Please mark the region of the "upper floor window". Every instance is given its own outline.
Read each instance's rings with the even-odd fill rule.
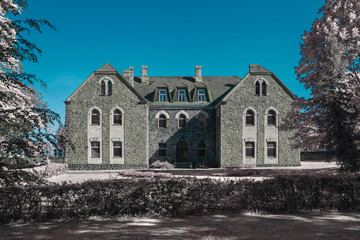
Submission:
[[[114,141],[113,144],[113,156],[116,157],[122,157],[122,142],[120,141]]]
[[[163,114],[161,114],[158,119],[158,124],[159,128],[166,128],[167,126],[167,119],[165,115]]]
[[[265,81],[262,83],[262,95],[265,96],[267,95],[267,85]]]
[[[163,102],[167,101],[167,90],[165,89],[160,89],[159,92],[159,102]]]
[[[101,82],[101,93],[99,94],[103,95],[106,95],[106,84],[104,80],[102,81]]]
[[[100,113],[97,109],[93,109],[91,113],[91,124],[94,125],[100,125]]]
[[[268,142],[267,145],[267,156],[270,157],[276,157],[276,142]]]
[[[185,128],[186,126],[186,122],[187,120],[185,115],[184,114],[180,114],[178,121],[178,124],[179,128]]]
[[[260,96],[260,83],[257,81],[255,85],[255,94],[258,96]]]
[[[267,115],[267,121],[268,125],[276,125],[276,112],[273,110],[269,110],[268,114]]]
[[[98,141],[95,141],[91,142],[91,158],[100,158],[100,142]]]
[[[201,128],[206,128],[206,120],[207,120],[205,115],[201,113],[200,115],[199,113],[198,120],[198,127]]]
[[[245,156],[248,157],[255,157],[255,143],[253,142],[246,142],[245,145]]]
[[[178,89],[178,101],[180,102],[184,102],[186,98],[186,93],[184,89],[180,89],[179,91]]]
[[[122,125],[122,113],[119,109],[115,109],[113,115],[113,124],[120,125]]]
[[[206,100],[205,95],[205,90],[203,89],[199,89],[198,92],[198,100],[199,102],[203,102],[206,101],[205,98]]]
[[[246,125],[255,125],[255,115],[253,111],[252,110],[248,110],[246,113]]]
[[[159,152],[159,157],[166,157],[166,148],[167,150],[166,145],[166,143],[159,143],[159,147],[158,154]]]
[[[110,81],[108,81],[108,95],[112,95],[112,82]]]
[[[205,157],[206,155],[206,143],[202,142],[198,143],[198,156],[201,157]]]

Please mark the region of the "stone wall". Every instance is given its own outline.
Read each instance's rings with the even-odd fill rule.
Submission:
[[[246,108],[251,107],[255,109],[257,114],[256,119],[257,136],[255,145],[256,165],[259,166],[289,166],[300,165],[300,154],[299,150],[291,148],[291,139],[292,133],[278,130],[276,134],[278,134],[277,153],[276,164],[266,164],[264,160],[266,155],[266,139],[265,135],[266,121],[266,110],[272,107],[278,111],[277,117],[280,124],[288,111],[293,100],[289,94],[280,86],[270,74],[264,74],[262,75],[249,73],[238,86],[233,89],[231,94],[226,100],[226,104],[220,106],[221,110],[221,145],[220,151],[221,159],[221,167],[234,166],[238,166],[244,163],[244,146],[245,142],[243,134],[243,128],[245,119],[243,115]],[[257,96],[255,93],[255,81],[259,79],[267,82],[267,96]]]
[[[92,74],[75,92],[68,100],[66,107],[66,134],[71,143],[67,145],[66,160],[69,165],[74,164],[88,164],[89,146],[88,132],[89,116],[89,108],[96,107],[102,110],[101,138],[100,142],[102,158],[98,164],[110,164],[110,148],[111,142],[110,135],[111,109],[118,106],[123,110],[123,120],[124,134],[123,145],[124,165],[148,166],[147,155],[147,134],[148,106],[145,104],[139,104],[139,98],[114,74],[107,74],[106,76],[111,78],[114,83],[112,87],[112,95],[108,96],[101,96],[99,80],[106,75],[100,74]]]
[[[216,150],[215,141],[215,117],[213,109],[186,109],[182,108],[178,109],[173,108],[169,109],[162,107],[151,107],[149,114],[149,150],[150,164],[158,160],[166,160],[172,163],[174,163],[176,159],[176,147],[179,141],[185,141],[188,145],[189,160],[194,166],[197,162],[208,161],[216,162],[215,155]],[[165,111],[170,117],[167,121],[167,128],[158,128],[158,120],[155,115],[160,111]],[[186,128],[178,128],[178,120],[175,116],[182,110],[189,115],[187,122]],[[210,116],[207,120],[206,128],[204,129],[198,127],[198,121],[196,115],[202,111],[206,113]],[[207,148],[205,157],[198,157],[197,150],[197,144],[202,141],[205,143]],[[159,147],[158,143],[166,143],[167,149],[167,153],[166,157],[159,157],[158,149]]]

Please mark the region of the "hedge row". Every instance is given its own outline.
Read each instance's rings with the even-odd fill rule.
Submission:
[[[311,210],[325,210],[336,209],[341,211],[348,210],[355,211],[360,210],[360,175],[356,174],[333,176],[283,176],[258,182],[250,181],[223,182],[206,179],[182,178],[160,179],[124,179],[100,181],[91,181],[80,184],[69,184],[50,186],[0,187],[0,222],[6,222],[20,220],[26,221],[34,219],[41,220],[77,218],[85,218],[90,216],[141,215],[175,217],[187,215],[197,215],[228,211],[234,212],[253,211],[268,213],[295,213]]]

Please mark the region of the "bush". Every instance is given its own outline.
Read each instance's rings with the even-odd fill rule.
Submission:
[[[162,161],[158,160],[156,161],[150,165],[150,168],[163,169],[171,169],[175,168],[175,166],[169,162],[167,161]]]
[[[87,218],[93,216],[139,215],[173,217],[189,215],[200,215],[219,212],[236,212],[251,211],[277,214],[282,213],[298,213],[311,210],[321,210],[360,211],[360,174],[348,174],[335,176],[282,176],[258,182],[249,180],[235,181],[216,181],[209,179],[182,178],[119,179],[99,181],[90,181],[79,184],[69,184],[49,186],[36,186],[32,185],[7,187],[0,188],[0,222],[5,222],[21,220],[26,221],[34,219],[43,220],[77,218]]]
[[[204,168],[202,169],[211,168],[216,168],[217,166],[216,162],[204,161],[202,162],[200,162],[195,165],[195,168]]]

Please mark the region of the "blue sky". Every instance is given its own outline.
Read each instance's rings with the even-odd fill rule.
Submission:
[[[130,66],[134,66],[136,75],[141,75],[141,65],[148,65],[148,76],[193,76],[195,72],[195,65],[202,65],[202,75],[207,76],[238,76],[242,78],[248,71],[248,64],[259,64],[276,74],[295,95],[307,97],[308,93],[296,79],[294,68],[299,62],[301,36],[305,30],[309,30],[325,0],[304,0],[300,1],[278,0],[255,0],[251,1],[239,0],[234,1],[190,0],[173,1],[169,0],[132,0],[128,1],[118,0],[63,0],[59,1],[39,0],[30,0],[28,9],[23,12],[23,16],[27,17],[47,19],[56,27],[56,31],[46,30],[41,34],[32,34],[31,38],[43,51],[39,64],[25,64],[25,71],[35,73],[48,84],[47,90],[43,91],[44,100],[48,102],[51,109],[60,114],[63,123],[65,119],[65,99],[94,71],[108,62],[121,73]]]

